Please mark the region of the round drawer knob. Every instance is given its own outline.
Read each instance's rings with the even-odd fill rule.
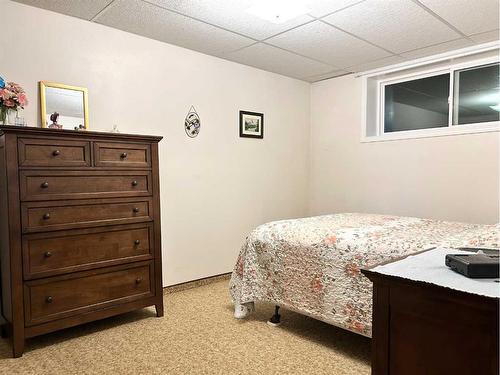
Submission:
[[[123,153],[119,156],[123,159],[127,158],[128,154],[125,152]]]
[[[47,298],[46,296],[46,303],[51,303],[53,302],[53,298],[52,296],[48,296]]]
[[[139,241],[138,239],[134,241],[135,246],[136,245],[139,245],[140,243],[140,239]]]
[[[135,207],[134,206],[133,211],[134,213],[138,213],[139,212],[139,208]]]
[[[135,281],[136,284],[140,284],[142,281],[142,279],[141,278],[137,278]]]
[[[134,187],[138,185],[138,181],[134,180],[133,182],[132,180],[132,186],[134,186]]]
[[[53,151],[53,156],[56,156],[60,155],[60,151],[58,150]]]
[[[52,253],[50,251],[46,251],[44,254],[45,258],[48,258],[52,256]]]
[[[45,189],[49,187],[49,183],[48,182],[44,182],[41,184],[41,188]]]
[[[45,220],[49,220],[50,218],[50,214],[49,213],[45,213],[43,216],[44,221]]]

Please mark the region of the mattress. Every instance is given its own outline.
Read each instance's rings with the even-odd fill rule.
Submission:
[[[372,283],[360,273],[360,269],[436,246],[451,247],[461,246],[499,248],[500,226],[459,223],[416,218],[369,214],[344,213],[299,219],[276,221],[259,226],[249,234],[240,252],[230,282],[230,294],[235,305],[250,302],[269,302],[298,312],[359,334],[371,337]]]

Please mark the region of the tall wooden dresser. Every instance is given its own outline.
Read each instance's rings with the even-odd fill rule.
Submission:
[[[158,153],[158,143],[162,137],[1,126],[0,131],[0,252],[2,292],[2,314],[6,322],[4,332],[12,337],[14,358],[22,355],[25,339],[42,334],[152,305],[156,307],[157,316],[163,316]]]

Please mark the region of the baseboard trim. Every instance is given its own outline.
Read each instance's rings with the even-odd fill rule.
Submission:
[[[225,273],[204,278],[202,278],[190,281],[169,286],[163,288],[163,294],[169,294],[190,289],[205,285],[211,284],[211,283],[223,280],[227,280],[231,277],[231,272]]]

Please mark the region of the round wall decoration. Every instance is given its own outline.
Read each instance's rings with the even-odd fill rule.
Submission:
[[[191,107],[185,119],[185,130],[187,135],[192,138],[196,137],[199,133],[200,131],[201,123],[200,118],[193,105]]]

